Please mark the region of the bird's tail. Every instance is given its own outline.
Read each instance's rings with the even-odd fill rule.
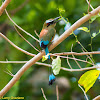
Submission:
[[[48,47],[46,47],[45,50],[46,56],[49,52]],[[50,59],[50,55],[49,54],[48,59]]]
[[[54,82],[56,78],[55,77],[53,74],[50,74],[49,77],[49,85],[52,85]],[[45,50],[46,56],[49,52],[48,47],[46,47]],[[48,57],[48,62],[50,62],[50,54]]]

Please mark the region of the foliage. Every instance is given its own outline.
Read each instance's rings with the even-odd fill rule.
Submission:
[[[81,76],[78,82],[79,84],[85,88],[85,92],[87,92],[93,85],[99,76],[100,72],[99,70],[92,70],[88,71]]]
[[[53,73],[56,75],[58,75],[60,71],[61,65],[61,60],[59,56],[55,59],[53,59],[52,64]]]

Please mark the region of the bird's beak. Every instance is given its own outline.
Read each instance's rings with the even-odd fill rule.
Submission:
[[[47,27],[53,24],[55,24],[61,20],[61,16],[55,18],[54,19],[49,21],[50,22],[45,22],[48,23]]]
[[[61,18],[61,16],[58,16],[60,17],[56,17],[55,20],[54,18],[52,22],[55,23],[59,22]]]

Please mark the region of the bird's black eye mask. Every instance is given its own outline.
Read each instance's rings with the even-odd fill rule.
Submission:
[[[51,24],[55,24],[54,23],[53,19],[52,21],[47,20],[46,24],[47,22],[47,27],[51,25]]]
[[[56,18],[52,20],[48,20],[46,21],[47,25],[47,27],[51,25],[52,24],[54,24],[60,21],[59,18],[60,20],[61,16],[57,17]]]

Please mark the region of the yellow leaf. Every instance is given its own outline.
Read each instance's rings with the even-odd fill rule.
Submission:
[[[93,85],[99,76],[100,72],[100,70],[92,70],[88,71],[81,76],[78,82],[79,84],[85,88],[85,92],[87,92]]]
[[[42,56],[42,62],[46,61],[48,58],[49,54],[48,54],[44,56]]]
[[[87,27],[79,27],[78,30],[82,30],[86,32],[90,32],[90,29],[89,31]]]

